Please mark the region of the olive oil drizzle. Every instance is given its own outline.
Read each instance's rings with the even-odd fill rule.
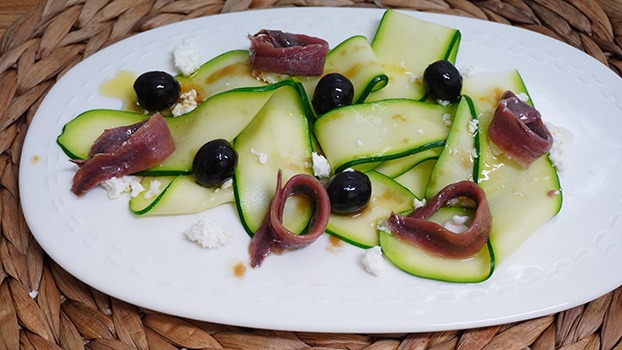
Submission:
[[[134,81],[136,80],[137,76],[134,72],[127,70],[118,70],[114,77],[106,81],[100,86],[99,91],[102,96],[121,100],[123,104],[122,110],[137,112],[143,112],[137,102],[133,86]]]

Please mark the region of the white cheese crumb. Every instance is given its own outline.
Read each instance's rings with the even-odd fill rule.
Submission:
[[[363,146],[363,141],[361,140],[357,140],[356,143],[356,145],[360,147],[361,146]]]
[[[417,129],[417,134],[423,135],[424,134],[424,130],[422,129]]]
[[[380,246],[375,246],[366,250],[364,256],[363,254],[362,262],[364,269],[369,273],[375,276],[377,276],[381,274],[384,264],[384,260],[382,256],[382,252]]]
[[[185,233],[186,237],[190,240],[198,244],[204,248],[211,249],[219,249],[229,244],[232,238],[232,233],[228,230],[222,227],[215,222],[205,217],[203,217],[189,229]]]
[[[442,105],[443,106],[449,106],[447,105],[451,104],[451,102],[446,100],[439,100],[441,99],[437,100],[438,104]]]
[[[145,193],[144,196],[145,199],[149,199],[160,194],[161,192],[161,183],[159,180],[155,179],[151,180],[149,188]]]
[[[174,105],[172,111],[172,115],[175,117],[188,113],[193,110],[198,106],[197,98],[197,94],[196,90],[192,89],[180,95],[180,97],[182,100]]]
[[[479,120],[475,119],[471,119],[473,120],[470,120],[468,126],[468,130],[471,135],[475,134],[475,133],[478,129]]]
[[[521,101],[526,102],[529,100],[529,96],[524,92],[522,92],[517,95],[517,96]]]
[[[262,164],[266,164],[268,160],[268,155],[264,153],[258,152],[254,149],[251,149],[251,153],[255,156],[258,162]]]
[[[472,159],[474,159],[478,158],[478,153],[476,148],[471,148],[469,151],[469,153]]]
[[[312,157],[313,169],[314,175],[320,178],[325,178],[330,177],[331,167],[328,161],[324,156],[320,155],[315,152],[312,152]]]
[[[452,122],[451,119],[451,115],[448,113],[447,113],[442,116],[443,122],[444,125],[448,127],[451,126]]]
[[[413,205],[414,209],[417,209],[426,205],[427,203],[426,199],[425,198],[420,200],[418,198],[414,198],[413,201]]]
[[[567,129],[562,127],[558,127],[553,125],[549,123],[546,123],[546,126],[553,138],[553,144],[549,153],[550,158],[557,171],[563,171],[565,167],[563,161],[563,146],[573,141],[573,134]]]
[[[447,220],[443,225],[444,228],[448,229],[448,230],[458,234],[462,233],[468,230],[468,226],[465,224],[468,222],[469,218],[468,216],[464,216],[454,215],[451,219]]]
[[[201,64],[200,55],[198,47],[192,42],[189,39],[184,40],[184,44],[176,47],[173,53],[174,63],[176,68],[185,76],[189,76],[199,69]]]
[[[390,227],[386,219],[385,219],[378,221],[378,223],[376,225],[376,229],[383,232],[390,233],[392,232]]]
[[[31,291],[29,292],[29,296],[33,299],[35,299],[38,295],[40,293],[36,290]]]
[[[108,198],[113,199],[119,198],[122,194],[126,193],[130,193],[132,197],[135,197],[144,190],[143,186],[137,180],[132,177],[128,176],[124,176],[120,178],[113,177],[105,181],[101,184],[107,192]]]
[[[234,179],[230,178],[226,180],[219,188],[224,190],[225,189],[231,188],[233,185],[233,180]]]

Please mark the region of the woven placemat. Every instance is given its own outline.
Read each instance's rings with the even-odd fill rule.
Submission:
[[[622,3],[618,0],[496,0],[476,1],[454,0],[197,0],[44,0],[7,30],[0,43],[0,259],[0,349],[106,349],[251,348],[274,349],[314,348],[331,349],[515,349],[622,349],[622,287],[589,303],[557,314],[522,322],[478,329],[429,333],[371,335],[292,332],[250,329],[189,320],[142,309],[106,295],[78,281],[48,258],[29,232],[22,215],[19,201],[17,179],[21,146],[30,121],[42,99],[58,77],[86,57],[109,45],[135,33],[190,18],[257,8],[292,6],[325,6],[392,7],[474,17],[527,28],[561,40],[593,56],[618,74],[622,74]],[[619,267],[612,267],[611,273],[616,273]]]

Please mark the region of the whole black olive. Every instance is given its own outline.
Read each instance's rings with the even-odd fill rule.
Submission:
[[[351,104],[353,100],[354,92],[354,88],[350,80],[341,74],[337,73],[330,73],[321,78],[315,88],[312,100],[312,104],[317,115],[321,115],[333,109]]]
[[[136,79],[133,85],[137,97],[137,101],[141,107],[148,111],[154,112],[163,110],[171,106],[176,103],[180,95],[181,88],[179,82],[172,76],[166,72],[158,71],[151,71],[142,74]]]
[[[462,77],[457,69],[451,62],[444,60],[439,60],[429,65],[424,72],[424,82],[430,93],[435,99],[444,101],[453,102],[457,101],[461,95],[462,83]]]
[[[370,201],[372,189],[371,182],[367,175],[359,171],[344,171],[333,176],[328,183],[327,190],[331,204],[331,208],[335,213],[342,214],[347,214],[356,212],[364,208]]]
[[[237,164],[238,157],[237,153],[228,141],[223,139],[217,139],[208,142],[201,147],[197,152],[193,160],[193,173],[198,183],[203,186],[214,188],[220,187],[223,183],[233,176],[234,171]]]

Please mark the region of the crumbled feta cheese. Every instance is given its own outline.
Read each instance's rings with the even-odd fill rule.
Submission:
[[[180,95],[181,101],[174,105],[172,111],[172,115],[175,117],[188,113],[193,110],[198,106],[197,98],[197,94],[196,90],[192,89]]]
[[[101,184],[107,192],[108,198],[113,199],[119,198],[123,193],[130,193],[132,197],[137,197],[144,189],[142,185],[137,180],[132,177],[128,176],[124,176],[120,178],[113,177],[105,181]]]
[[[448,113],[447,113],[442,116],[443,124],[448,127],[451,126],[452,122],[451,119],[451,115]]]
[[[424,130],[422,129],[417,129],[417,134],[423,135],[424,134]]]
[[[376,229],[383,232],[390,233],[392,232],[387,220],[385,219],[378,221],[378,223],[376,225]]]
[[[29,296],[33,299],[35,299],[38,295],[40,293],[36,290],[31,291],[29,292]]]
[[[524,92],[522,92],[517,95],[517,96],[521,101],[526,102],[529,100],[529,96]]]
[[[451,219],[447,220],[443,225],[443,227],[457,234],[462,233],[468,230],[468,226],[465,224],[468,222],[469,218],[468,216],[464,216],[454,215]]]
[[[189,39],[184,40],[184,44],[176,47],[173,53],[174,63],[177,69],[185,76],[189,76],[193,73],[200,68],[201,63],[199,50],[196,44],[192,43]]]
[[[287,79],[290,77],[287,75],[281,74],[256,70],[255,69],[252,73],[252,74],[256,79],[256,80],[269,84],[273,84]]]
[[[357,140],[356,143],[356,145],[360,147],[361,146],[363,146],[363,141],[361,140]]]
[[[224,190],[225,189],[231,188],[233,185],[233,180],[234,179],[230,178],[226,180],[219,188]]]
[[[161,192],[161,183],[159,180],[155,179],[151,180],[149,188],[145,193],[144,195],[143,195],[145,199],[149,199],[160,194]]]
[[[446,100],[439,100],[441,99],[437,100],[438,104],[442,105],[443,106],[449,106],[447,105],[451,104],[451,102]]]
[[[468,130],[471,135],[475,134],[475,133],[478,129],[479,120],[475,119],[471,119],[473,120],[469,121],[468,128]]]
[[[418,198],[414,198],[413,201],[413,205],[414,209],[417,209],[426,205],[427,203],[426,199],[425,198],[420,200]]]
[[[251,149],[251,153],[255,156],[258,162],[262,164],[266,164],[268,160],[268,155],[264,153],[258,152],[254,149]]]
[[[205,217],[203,217],[189,229],[185,233],[186,237],[190,240],[198,244],[204,248],[211,249],[219,249],[229,244],[232,238],[232,233],[228,230],[222,227],[215,222]]]
[[[381,274],[384,264],[384,260],[382,256],[382,251],[379,246],[375,246],[371,248],[366,250],[364,256],[363,254],[362,262],[364,269],[369,273],[375,276],[377,276]]]
[[[330,165],[328,161],[324,156],[320,155],[315,152],[312,152],[312,157],[313,169],[314,175],[320,178],[325,178],[330,177],[331,169]]]
[[[549,123],[546,123],[546,126],[553,138],[553,144],[549,152],[550,158],[557,171],[564,171],[563,154],[563,146],[568,143],[572,142],[573,138],[573,134],[567,129],[562,127],[558,127],[553,125]]]
[[[478,158],[478,153],[476,148],[472,148],[468,151],[469,153],[471,158],[474,159]]]

